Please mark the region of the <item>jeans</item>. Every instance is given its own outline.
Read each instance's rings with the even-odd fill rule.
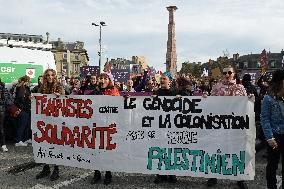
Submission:
[[[267,164],[266,168],[266,172],[267,188],[270,189],[277,189],[277,187],[276,170],[278,169],[278,165],[280,158],[280,154],[282,157],[282,189],[284,189],[284,184],[283,186],[284,180],[284,134],[273,134],[274,138],[275,138],[278,145],[278,147],[274,149],[273,148],[269,146],[267,152],[268,150]]]
[[[16,137],[16,143],[18,143],[18,142],[27,140],[27,136],[29,121],[29,114],[23,111],[20,111],[22,112],[18,115],[17,120]]]

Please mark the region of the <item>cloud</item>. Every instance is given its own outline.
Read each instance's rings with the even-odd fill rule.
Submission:
[[[168,16],[167,6],[175,5],[179,8],[175,13],[176,32],[177,42],[178,66],[185,60],[206,62],[209,58],[216,59],[226,48],[232,54],[237,52],[241,54],[258,53],[264,48],[269,49],[273,52],[280,52],[283,47],[284,41],[281,37],[284,32],[284,2],[280,0],[267,1],[263,0],[252,0],[248,1],[236,0],[178,0],[174,1],[166,0],[161,1],[145,0],[72,0],[0,0],[0,24],[1,32],[39,34],[44,35],[47,31],[51,34],[51,38],[56,41],[59,37],[65,41],[84,41],[92,64],[98,64],[97,52],[98,48],[99,28],[91,26],[92,22],[106,21],[107,26],[102,29],[103,44],[107,49],[105,55],[110,58],[124,57],[129,59],[133,55],[144,55],[150,64],[159,68],[164,68],[163,62],[165,62],[166,51]]]

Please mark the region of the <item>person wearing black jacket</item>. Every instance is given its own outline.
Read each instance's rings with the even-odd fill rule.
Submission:
[[[8,150],[7,145],[6,147],[5,137],[4,126],[5,116],[5,112],[8,106],[9,106],[13,104],[13,100],[12,96],[9,92],[5,87],[5,83],[0,81],[0,143],[2,151],[7,152]]]
[[[20,109],[20,112],[18,116],[14,118],[14,121],[16,121],[17,128],[16,135],[16,142],[15,146],[27,146],[27,144],[23,141],[27,141],[31,142],[32,133],[31,128],[31,123],[30,119],[31,113],[31,100],[30,81],[30,77],[25,75],[20,78],[16,86],[15,94],[15,98],[14,102],[16,106]]]
[[[172,82],[174,78],[173,77],[170,72],[166,72],[164,73],[163,73],[160,79],[160,87],[158,90],[154,91],[154,95],[161,96],[175,96],[177,95],[177,91],[172,88],[171,89]],[[161,182],[167,181],[171,183],[176,183],[177,181],[177,179],[175,175],[156,175],[154,182],[156,184],[163,183]]]

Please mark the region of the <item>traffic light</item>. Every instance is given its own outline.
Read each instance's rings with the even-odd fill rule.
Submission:
[[[98,56],[101,56],[101,54],[102,53],[98,52]]]

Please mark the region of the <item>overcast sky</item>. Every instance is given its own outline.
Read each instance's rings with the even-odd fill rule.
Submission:
[[[99,28],[91,26],[92,22],[106,21],[107,26],[102,28],[102,37],[104,53],[104,62],[107,58],[124,58],[131,59],[131,55],[145,56],[149,65],[161,69],[165,69],[164,65],[166,53],[168,14],[166,7],[175,4],[178,8],[175,14],[178,68],[180,68],[182,62],[187,61],[204,62],[219,57],[227,49],[231,57],[237,51],[240,55],[252,53],[260,53],[264,48],[273,52],[280,52],[284,45],[284,0],[278,0],[178,0],[174,1],[162,0],[0,0],[0,33],[20,33],[42,35],[49,31],[52,40],[59,38],[66,42],[83,41],[90,57],[90,64],[98,65],[97,51],[99,51],[98,41],[99,37]]]

